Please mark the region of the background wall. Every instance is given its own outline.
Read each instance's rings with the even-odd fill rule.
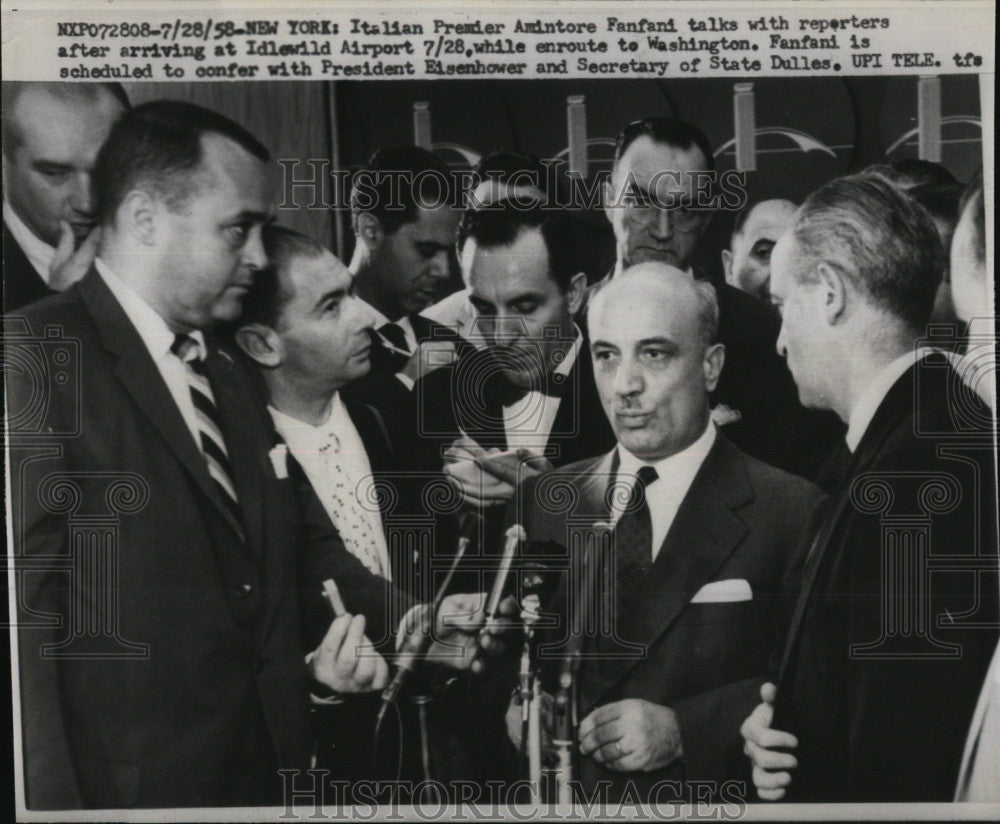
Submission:
[[[585,96],[590,174],[609,167],[614,136],[623,124],[646,115],[677,115],[700,125],[716,148],[734,139],[733,86],[739,79],[614,80],[251,82],[128,85],[128,92],[135,102],[168,96],[200,102],[232,116],[264,140],[276,159],[328,159],[332,167],[356,170],[377,147],[414,143],[413,103],[421,100],[429,105],[433,146],[444,160],[458,169],[491,150],[510,146],[548,159],[567,149],[566,97],[573,94]],[[877,163],[917,156],[917,76],[857,78],[760,78],[753,80],[757,133],[757,170],[746,174],[751,200],[780,196],[798,200],[833,177]],[[981,164],[979,82],[977,76],[941,76],[942,163],[964,182]],[[345,210],[310,209],[303,194],[299,208],[280,211],[279,220],[324,240],[348,259],[353,242]],[[594,270],[603,269],[613,255],[609,230],[600,209],[582,216],[592,229]],[[716,218],[704,244],[702,265],[718,267],[718,250],[726,245],[733,215]],[[720,169],[736,168],[732,146],[716,155]],[[310,169],[303,165],[296,175],[306,176]],[[275,164],[276,181],[280,181],[282,168]]]

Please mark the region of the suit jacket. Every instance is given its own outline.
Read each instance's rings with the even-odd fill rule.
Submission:
[[[965,737],[983,676],[996,641],[996,493],[989,411],[963,385],[942,355],[934,355],[911,369],[890,389],[853,454],[843,480],[809,548],[808,561],[781,666],[773,727],[791,731],[798,737],[797,766],[787,798],[798,801],[944,801],[952,799]]]
[[[710,280],[701,270],[694,270],[695,277],[712,283],[716,290],[719,309],[718,342],[725,346],[725,363],[717,385],[709,397],[713,407],[725,407],[733,413],[725,418],[738,418],[727,424],[722,416],[718,420],[727,436],[741,449],[762,461],[815,481],[824,462],[842,436],[846,428],[833,413],[806,409],[799,403],[797,390],[786,364],[775,348],[781,320],[771,306],[722,281]],[[588,296],[612,279],[609,275],[588,291]]]
[[[579,776],[584,790],[591,793],[600,781],[610,781],[612,794],[620,797],[629,781],[646,799],[658,782],[668,780],[725,780],[737,774],[741,749],[740,724],[759,699],[758,690],[767,672],[769,654],[787,611],[783,581],[795,561],[794,550],[804,536],[810,512],[820,505],[823,496],[814,485],[749,457],[719,433],[683,501],[644,583],[628,597],[625,609],[616,616],[617,638],[646,647],[642,654],[613,646],[606,636],[585,641],[584,652],[606,657],[616,651],[625,657],[585,663],[579,676],[580,720],[600,705],[632,697],[671,707],[677,713],[684,747],[684,760],[649,773],[612,773],[588,758],[581,759]],[[614,452],[548,472],[523,485],[513,517],[525,526],[530,542],[529,552],[551,566],[573,566],[567,549],[571,528],[609,519],[609,491],[614,469]],[[748,583],[752,598],[725,602],[691,601],[705,585],[724,581]],[[550,610],[565,618],[572,611],[564,578]]]
[[[35,304],[25,312],[28,328],[10,328],[6,344],[18,360],[41,368],[8,373],[8,395],[14,423],[11,436],[15,563],[21,588],[18,601],[20,677],[27,800],[31,808],[233,805],[270,803],[281,799],[277,768],[308,766],[307,681],[297,599],[302,570],[337,580],[350,611],[370,613],[376,622],[385,614],[385,587],[342,546],[317,499],[276,468],[269,456],[274,437],[269,418],[237,358],[212,344],[207,363],[244,521],[238,526],[220,499],[202,455],[135,328],[100,277],[93,272],[68,291]]]
[[[15,311],[37,300],[54,293],[36,271],[4,222],[2,229],[3,283],[3,313]]]

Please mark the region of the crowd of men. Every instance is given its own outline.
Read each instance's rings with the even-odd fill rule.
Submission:
[[[116,84],[3,84],[3,266],[13,572],[16,589],[21,754],[27,806],[36,809],[270,805],[289,799],[289,775],[320,767],[331,781],[510,781],[523,776],[524,737],[515,686],[521,640],[518,573],[495,614],[486,607],[507,526],[525,530],[514,567],[542,581],[540,649],[576,648],[577,786],[590,799],[689,801],[688,786],[744,785],[744,801],[1000,801],[1000,673],[993,309],[981,175],[964,188],[941,167],[919,162],[877,167],[827,182],[799,204],[781,199],[750,203],[738,214],[717,278],[692,263],[717,206],[712,145],[693,123],[653,116],[623,126],[602,195],[615,242],[615,266],[590,278],[586,232],[537,158],[507,150],[484,158],[465,193],[438,157],[418,147],[383,148],[358,172],[351,200],[354,257],[342,263],[320,240],[279,225],[265,145],[225,115],[182,101],[130,104]],[[577,626],[580,529],[611,535],[590,622]],[[383,689],[412,668],[415,646],[425,660],[386,723]],[[562,663],[538,657],[547,708]]]

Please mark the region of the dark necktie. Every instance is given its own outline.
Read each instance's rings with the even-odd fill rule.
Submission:
[[[396,349],[403,353],[409,353],[410,350],[404,330],[400,325],[394,322],[390,322],[379,327],[378,333]]]
[[[199,442],[209,473],[224,503],[234,517],[242,538],[242,515],[234,482],[232,469],[221,428],[219,415],[204,363],[206,354],[197,340],[189,335],[182,333],[176,335],[170,351],[182,361],[186,368],[189,388],[197,419]]]
[[[639,469],[625,510],[615,526],[614,534],[617,577],[617,602],[620,615],[627,604],[634,599],[652,564],[652,518],[646,495],[646,488],[658,479],[657,471],[652,466],[644,466]]]

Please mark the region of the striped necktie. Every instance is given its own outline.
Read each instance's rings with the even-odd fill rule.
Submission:
[[[242,528],[242,514],[233,480],[232,468],[223,436],[218,412],[204,363],[206,353],[202,344],[196,339],[186,333],[178,333],[170,351],[185,364],[188,383],[194,408],[196,413],[200,445],[209,473],[219,492],[223,502],[230,511],[239,527],[240,537],[244,539]]]

